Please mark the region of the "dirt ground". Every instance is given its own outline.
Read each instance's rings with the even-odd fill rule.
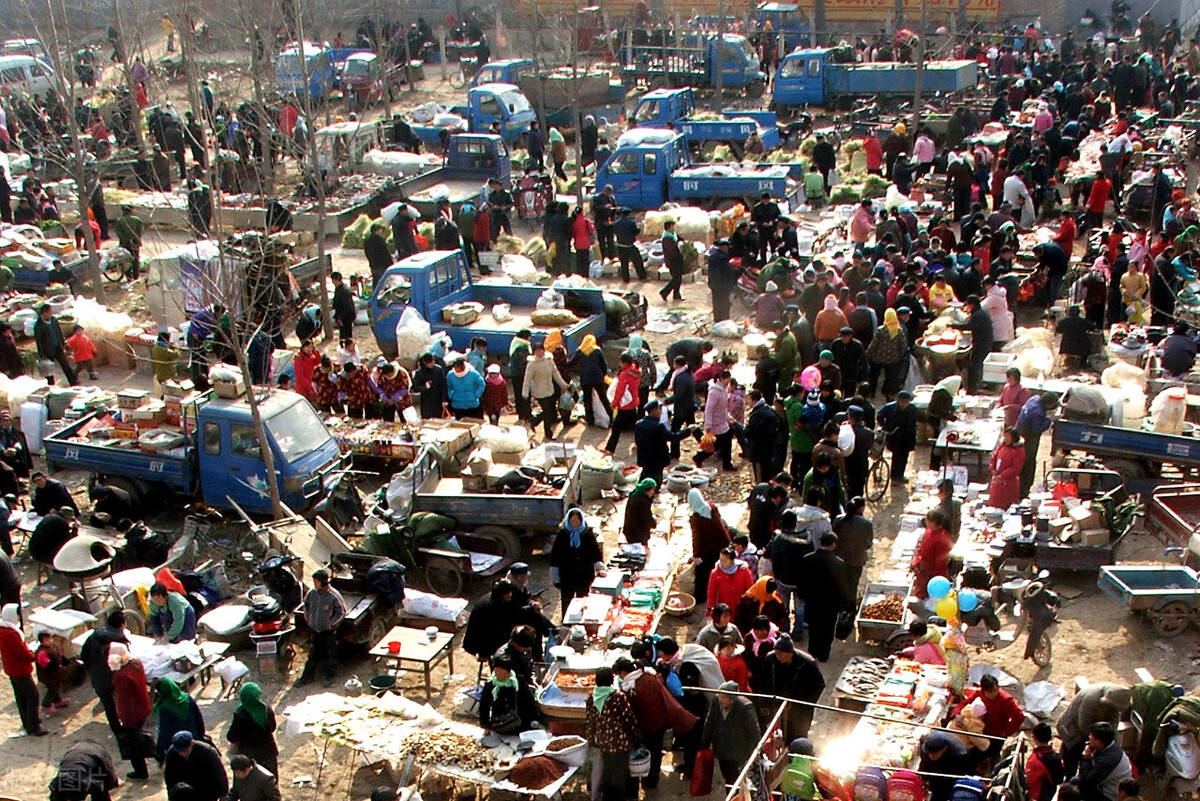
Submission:
[[[1135,681],[1134,669],[1141,667],[1192,690],[1196,685],[1198,636],[1194,630],[1168,641],[1154,637],[1144,623],[1096,589],[1094,574],[1054,576],[1054,586],[1068,593],[1054,645],[1054,664],[1043,671],[1021,659],[1022,642],[995,652],[974,652],[971,659],[999,666],[1023,682],[1047,679],[1069,688],[1077,675],[1094,681]],[[83,739],[96,740],[115,752],[115,745],[91,689],[86,685],[69,693],[71,705],[45,722],[52,735],[41,739],[15,735],[0,741],[0,758],[5,766],[3,795],[27,801],[42,797],[60,756],[70,743]],[[387,779],[374,768],[358,765],[350,752],[335,747],[323,752],[323,744],[303,737],[281,737],[281,782],[284,799],[362,798]],[[433,704],[447,715],[458,705],[458,695],[476,675],[476,662],[460,649],[456,652],[454,676],[443,663],[435,670]],[[877,543],[868,576],[884,570],[907,491],[899,488],[873,509]],[[251,677],[262,685],[267,699],[279,710],[303,698],[306,691],[291,688],[301,666],[299,660],[288,675],[273,671],[260,674],[249,652],[238,655],[253,667]],[[217,681],[194,690],[213,738],[220,744],[236,701],[217,698]],[[744,500],[752,483],[748,467],[717,477],[710,496],[722,503]],[[813,729],[818,748],[846,734],[854,724],[853,715],[819,710]],[[855,654],[879,653],[879,649],[851,641],[834,644],[833,656],[824,669],[829,689],[822,701],[830,704],[832,686],[845,661]],[[115,799],[160,799],[165,796],[160,771],[152,768],[150,781],[126,782],[113,794]],[[1154,563],[1161,559],[1161,544],[1141,534],[1125,544],[1121,560]],[[147,317],[138,290],[109,285],[105,300],[141,320]],[[231,69],[219,64],[242,54],[218,54],[206,68],[220,97],[236,91]],[[459,94],[439,81],[436,67],[419,91],[404,100],[405,107],[431,98],[452,99]],[[109,367],[101,369],[101,384],[108,387],[150,387],[150,377]],[[666,617],[660,632],[686,641],[704,624],[699,610],[686,619]],[[331,238],[335,268],[345,273],[368,272],[360,252],[342,252]],[[155,229],[147,238],[146,252],[152,253],[186,241],[182,233]],[[10,692],[0,690],[0,730],[15,733],[20,728]],[[60,596],[65,588],[59,580],[27,592],[28,607],[38,607]],[[365,658],[347,657],[338,682],[355,675],[364,681],[375,671]],[[598,445],[607,433],[578,424],[564,434],[569,440]],[[703,283],[684,285],[686,307],[708,308],[710,301]],[[534,585],[550,585],[545,557],[531,557]],[[652,795],[671,796],[687,792],[670,774]],[[366,326],[355,331],[364,357],[378,352]],[[672,339],[692,333],[685,330],[669,336],[649,334],[651,349],[660,354]],[[415,673],[402,679],[402,692],[415,698],[424,694]],[[177,530],[183,522],[181,513],[154,518],[156,526]],[[606,551],[616,546],[618,522],[604,526]],[[657,282],[632,285],[657,303]],[[19,567],[27,588],[34,586],[34,569],[26,562]],[[62,475],[77,491],[83,488],[85,475]],[[606,508],[611,521],[621,520],[621,502]],[[552,586],[544,596],[550,608],[559,608]],[[481,598],[487,587],[475,582],[468,592]],[[679,577],[684,591],[691,590],[690,570]],[[180,87],[169,87],[177,103],[184,102]],[[922,447],[913,463],[926,464],[927,452]],[[691,440],[684,443],[685,459],[696,446]],[[622,442],[619,456],[628,455],[629,437]],[[604,278],[603,284],[616,287],[617,281]],[[118,763],[122,777],[129,766]]]

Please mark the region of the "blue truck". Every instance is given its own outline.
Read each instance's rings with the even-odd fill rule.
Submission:
[[[1145,484],[1165,480],[1164,467],[1173,467],[1186,476],[1200,468],[1200,439],[1193,436],[1168,434],[1148,430],[1127,428],[1088,421],[1060,418],[1055,420],[1051,431],[1053,451],[1073,450],[1099,456],[1103,459],[1105,466],[1120,473],[1127,484],[1142,490]]]
[[[179,447],[152,452],[139,449],[135,440],[99,437],[94,423],[96,412],[44,438],[46,461],[51,471],[76,470],[91,472],[93,480],[127,489],[138,504],[158,498],[196,499],[216,508],[233,509],[235,503],[247,512],[268,513],[272,512],[261,448],[246,398],[221,399],[209,393],[183,407],[184,442]],[[316,411],[303,396],[289,391],[255,389],[272,453],[281,500],[292,509],[305,511],[321,499],[347,461]]]
[[[477,133],[490,133],[494,122],[498,125],[500,134],[506,143],[511,145],[527,132],[537,116],[528,99],[516,85],[504,83],[489,83],[471,88],[468,92],[466,105],[452,107],[450,111],[464,118],[470,131]],[[412,124],[413,131],[422,142],[431,145],[437,144],[442,128],[436,125]]]
[[[308,77],[307,91],[311,100],[317,102],[327,97],[335,87],[336,72],[332,49],[322,43],[314,42],[308,42],[301,44],[293,44],[283,49],[275,58],[275,80],[277,89],[281,94],[301,97],[305,91],[305,71]]]
[[[437,202],[443,196],[450,200],[452,210],[456,215],[464,203],[473,202],[477,205],[485,198],[487,179],[498,178],[505,187],[511,182],[511,167],[509,151],[503,139],[496,134],[457,134],[451,137],[449,149],[444,166],[402,181],[398,188],[410,205],[416,208],[424,219],[433,219],[437,211]]]
[[[474,283],[463,251],[423,251],[388,267],[368,301],[368,310],[374,335],[381,351],[388,359],[397,357],[396,327],[405,309],[413,308],[429,323],[434,332],[446,332],[457,350],[467,351],[474,337],[486,339],[488,353],[507,354],[513,335],[524,328],[538,336],[554,329],[562,329],[568,352],[573,352],[588,333],[601,338],[607,330],[602,289],[569,289],[574,312],[579,319],[571,325],[537,326],[530,317],[546,287]],[[483,310],[474,323],[458,325],[444,320],[443,309],[466,301],[482,304]],[[502,321],[492,315],[493,306],[502,303],[510,305],[510,319]],[[399,354],[414,359],[418,354]]]
[[[776,116],[773,111],[744,111],[736,109],[721,110],[722,119],[694,119],[696,112],[695,94],[692,88],[654,89],[641,97],[631,119],[631,126],[647,128],[667,128],[684,134],[689,144],[701,144],[713,142],[729,143],[740,147],[752,133],[758,133],[768,151],[781,143]]]
[[[620,50],[622,82],[627,86],[645,85],[653,87],[680,86],[715,88],[719,70],[723,89],[741,89],[750,97],[761,97],[766,89],[767,77],[759,68],[759,57],[746,37],[739,34],[724,34],[718,48],[718,35],[702,33],[685,36],[681,43],[672,45],[624,45]]]
[[[472,88],[491,83],[503,83],[520,86],[522,76],[536,73],[538,68],[534,59],[524,58],[520,59],[506,59],[491,61],[479,67],[470,82],[469,87]]]
[[[772,85],[772,105],[776,110],[805,106],[827,106],[861,97],[882,97],[914,94],[916,86],[917,64],[904,62],[838,63],[832,58],[834,48],[812,48],[789,53],[781,60]],[[976,62],[970,60],[928,61],[923,68],[922,91],[925,95],[957,93],[974,87],[978,78]]]
[[[769,192],[793,211],[803,202],[802,186],[790,178],[787,165],[764,164],[754,167],[739,165],[694,165],[690,164],[686,136],[669,130],[636,128],[622,135],[609,159],[596,171],[595,184],[598,189],[612,184],[618,205],[641,210],[658,208],[668,201],[685,202],[714,206],[723,200],[742,199],[751,202],[765,192]]]

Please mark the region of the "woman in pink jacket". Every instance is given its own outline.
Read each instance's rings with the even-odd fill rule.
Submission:
[[[724,470],[734,470],[731,457],[733,432],[731,428],[730,401],[729,389],[731,381],[731,374],[727,369],[719,373],[714,381],[710,381],[704,409],[704,425],[705,433],[715,435],[714,453],[720,457]],[[700,450],[693,458],[694,463],[699,467],[711,454]]]
[[[585,215],[580,207],[576,207],[571,218],[571,229],[572,242],[575,253],[576,274],[587,277],[590,261],[590,250],[595,240],[595,227],[591,219]]]
[[[993,453],[989,462],[989,470],[992,476],[989,486],[988,506],[1004,510],[1021,501],[1020,479],[1026,453],[1020,442],[1019,436],[1014,428],[1006,428],[1002,434],[1000,443]]]

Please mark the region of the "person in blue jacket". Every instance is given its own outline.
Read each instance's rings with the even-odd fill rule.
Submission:
[[[482,375],[469,365],[464,357],[459,357],[453,362],[451,370],[446,374],[447,393],[451,412],[456,419],[468,417],[482,417],[481,401],[485,386],[485,381]]]
[[[1059,403],[1057,397],[1050,395],[1046,396],[1035,394],[1025,402],[1019,413],[1016,428],[1024,443],[1025,455],[1021,476],[1020,497],[1025,498],[1032,487],[1036,476],[1037,456],[1042,434],[1051,427],[1052,421],[1050,415]]]

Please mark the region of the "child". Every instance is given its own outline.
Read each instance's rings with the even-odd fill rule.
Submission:
[[[293,388],[293,383],[292,376],[288,374],[281,374],[277,380],[277,387],[282,390],[291,391]]]
[[[749,675],[748,665],[742,655],[735,655],[735,651],[738,641],[734,636],[724,636],[718,645],[717,658],[723,675],[726,680],[736,682],[740,692],[750,692]]]
[[[498,364],[491,364],[486,367],[485,387],[482,399],[483,410],[492,425],[498,424],[500,414],[508,407],[508,388]]]
[[[52,633],[45,631],[39,631],[37,636],[39,645],[35,653],[37,679],[47,688],[42,700],[42,714],[48,715],[60,708],[67,706],[69,702],[61,696],[61,688],[65,678],[65,669],[67,661],[54,641]]]
[[[743,425],[745,420],[745,389],[738,383],[736,379],[731,379],[728,394],[728,412],[730,419],[740,425]]]
[[[95,380],[99,378],[94,368],[94,360],[97,350],[93,342],[84,332],[83,326],[75,324],[72,335],[66,339],[65,344],[72,354],[76,372],[82,372],[85,368],[90,379]]]

